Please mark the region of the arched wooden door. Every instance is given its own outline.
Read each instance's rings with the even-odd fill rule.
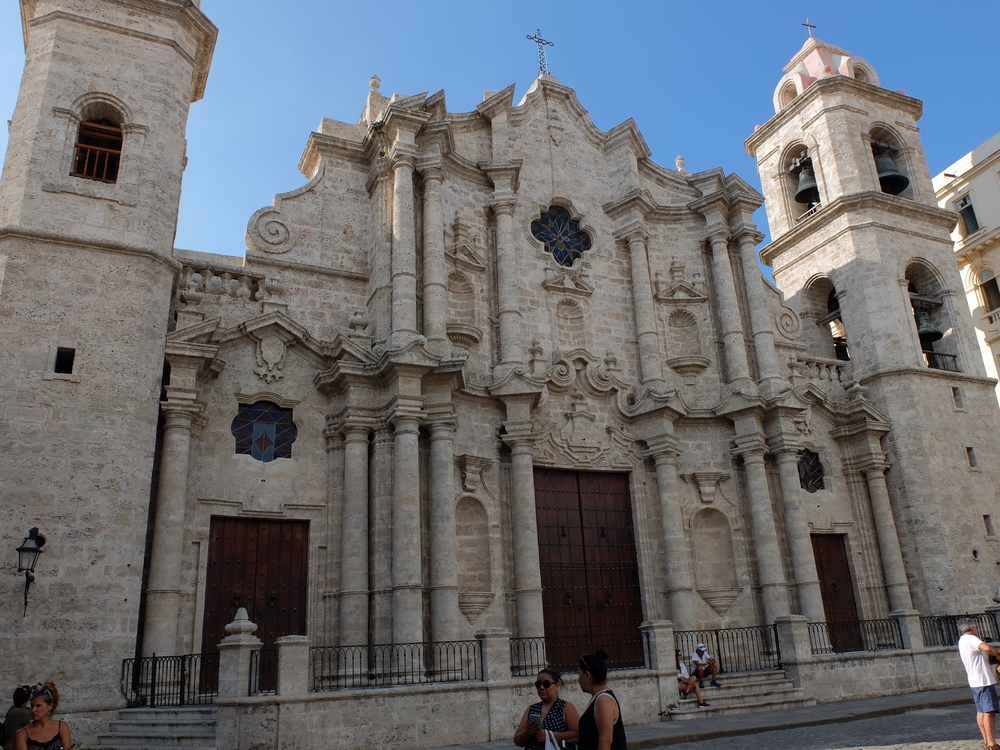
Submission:
[[[642,665],[644,661],[639,625],[643,620],[628,474],[579,472],[535,468],[534,474],[547,659],[554,666],[567,667],[575,665],[581,655],[601,646],[609,653],[611,662],[617,666]]]

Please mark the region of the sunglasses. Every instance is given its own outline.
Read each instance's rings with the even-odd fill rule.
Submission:
[[[31,697],[37,697],[42,695],[46,695],[52,698],[52,692],[48,689],[40,689],[32,692]]]
[[[557,683],[547,680],[536,680],[534,683],[535,688],[540,689],[542,688],[547,689],[556,684]]]

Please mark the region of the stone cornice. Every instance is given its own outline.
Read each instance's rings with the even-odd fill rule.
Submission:
[[[173,258],[153,249],[130,246],[122,243],[89,240],[84,238],[69,237],[58,233],[42,231],[18,225],[0,226],[0,242],[9,237],[14,237],[45,242],[58,245],[64,245],[75,251],[88,248],[121,254],[147,257],[160,262],[176,274],[182,270],[182,264]]]
[[[916,120],[920,118],[923,104],[920,100],[855,80],[846,76],[838,75],[816,81],[809,86],[778,113],[755,131],[745,142],[746,153],[751,157],[755,157],[757,149],[778,130],[803,113],[812,103],[814,99],[824,96],[830,96],[844,90],[845,98],[852,99],[873,101],[883,106],[907,112]],[[833,97],[827,109],[838,107],[843,103],[839,97]]]
[[[894,217],[905,217],[950,231],[956,220],[955,212],[877,191],[867,191],[840,197],[825,205],[822,210],[777,239],[761,250],[761,261],[766,265],[773,266],[773,261],[792,246],[805,242],[821,228],[831,224],[846,214],[863,211],[882,211]],[[884,228],[896,231],[903,231],[883,222]],[[951,241],[942,236],[942,240]],[[876,222],[879,217],[872,217]]]

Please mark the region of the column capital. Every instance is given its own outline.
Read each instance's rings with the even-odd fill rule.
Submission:
[[[707,237],[712,247],[713,251],[715,251],[721,248],[728,250],[728,244],[730,237],[729,232],[721,229],[713,232]]]
[[[513,216],[515,208],[515,200],[511,197],[503,197],[490,200],[490,205],[492,209],[497,216]]]
[[[516,455],[533,454],[533,445],[538,436],[532,431],[530,429],[520,429],[506,433],[500,436],[503,441],[511,450],[512,455]]]
[[[177,428],[191,430],[197,425],[203,423],[202,415],[204,404],[191,401],[173,401],[168,399],[160,404],[161,412],[165,420],[165,429]]]
[[[645,457],[652,458],[657,465],[664,462],[671,463],[676,463],[676,458],[684,451],[680,446],[680,442],[677,437],[671,434],[664,434],[646,439],[647,449],[641,453]]]
[[[443,182],[445,176],[442,162],[438,159],[433,161],[418,161],[416,167],[424,181],[427,188],[437,190]]]
[[[742,250],[748,243],[754,251],[757,245],[764,240],[765,236],[764,234],[757,231],[747,231],[740,235],[737,240]]]
[[[437,439],[454,439],[454,433],[457,428],[457,421],[452,413],[435,415],[426,419],[425,422],[430,434],[432,440]]]
[[[415,155],[407,150],[403,150],[397,145],[393,150],[391,154],[391,161],[392,169],[396,172],[406,168],[414,171],[416,164],[416,159]]]
[[[629,224],[616,229],[614,235],[615,239],[626,242],[630,249],[633,242],[641,242],[646,243],[649,239],[649,235],[642,224],[638,222],[630,222]]]
[[[420,407],[416,406],[401,404],[395,404],[391,409],[389,415],[389,420],[394,429],[395,434],[410,432],[414,433],[418,432],[420,424],[424,421],[425,414]]]
[[[767,445],[762,434],[758,433],[751,433],[736,436],[733,441],[734,446],[731,450],[733,455],[742,457],[745,463],[755,463],[764,461],[764,457],[768,450]]]

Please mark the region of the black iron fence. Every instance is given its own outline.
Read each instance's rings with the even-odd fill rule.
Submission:
[[[482,654],[479,641],[455,641],[448,642],[336,647],[314,647],[310,649],[311,674],[310,679],[311,690],[317,692],[349,688],[374,687],[393,685],[483,680]]]
[[[699,643],[704,643],[707,651],[715,660],[720,672],[740,672],[776,669],[781,667],[781,657],[776,626],[772,625],[709,630],[675,631],[675,645],[681,652],[683,660],[688,661]]]
[[[511,638],[509,642],[510,646],[511,672],[512,676],[534,676],[542,668],[548,666],[546,655],[544,638]]]
[[[274,648],[251,650],[250,658],[249,681],[248,691],[250,695],[272,692],[276,692],[278,685],[278,650]]]
[[[955,646],[961,634],[960,628],[962,620],[967,619],[977,626],[980,638],[985,641],[994,642],[1000,640],[1000,630],[996,616],[992,613],[978,613],[974,614],[933,616],[920,618],[921,630],[925,646]]]
[[[812,653],[818,654],[903,649],[902,635],[898,621],[893,618],[844,622],[829,622],[809,623],[808,628]]]
[[[154,707],[212,704],[218,693],[219,653],[206,653],[163,657],[155,655],[138,659],[124,659],[122,665],[121,692],[131,707],[145,706]]]
[[[543,667],[551,667],[564,672],[574,672],[582,655],[593,652],[599,647],[609,654],[607,665],[609,671],[647,668],[650,663],[646,633],[635,631],[596,637],[585,635],[563,635],[558,638],[512,638],[510,643],[512,676],[533,676]]]

